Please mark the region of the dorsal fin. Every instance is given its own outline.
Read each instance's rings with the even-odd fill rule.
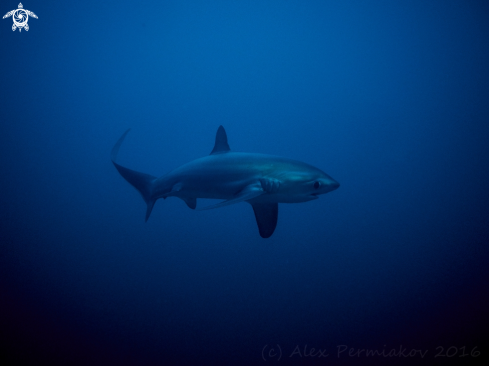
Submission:
[[[216,135],[215,144],[213,149],[210,155],[214,154],[223,153],[230,151],[230,148],[227,141],[227,136],[225,130],[222,125],[220,125],[217,131]]]

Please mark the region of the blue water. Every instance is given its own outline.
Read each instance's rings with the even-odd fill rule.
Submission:
[[[29,18],[30,31],[12,32],[12,18],[0,20],[0,172],[0,356],[12,365],[233,365],[458,364],[462,362],[477,365],[487,356],[489,200],[489,5],[483,1],[143,1],[25,1],[24,8],[33,11],[39,19]],[[197,213],[175,198],[158,201],[148,222],[144,223],[145,205],[138,192],[119,176],[109,159],[111,147],[128,127],[132,129],[119,153],[121,165],[157,176],[211,152],[217,127],[224,125],[232,150],[285,156],[315,165],[341,183],[341,188],[309,203],[280,205],[278,226],[271,239],[260,238],[251,207],[244,203]],[[3,2],[1,14],[17,8],[17,2]],[[387,357],[391,349],[407,348],[404,354]],[[367,357],[367,349],[385,353]]]

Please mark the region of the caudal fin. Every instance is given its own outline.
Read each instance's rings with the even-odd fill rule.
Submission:
[[[147,221],[150,215],[156,200],[152,197],[152,193],[153,187],[156,177],[148,174],[138,172],[124,167],[115,162],[118,154],[119,149],[122,143],[130,129],[128,129],[120,138],[116,143],[113,148],[111,154],[111,159],[114,165],[123,178],[127,181],[139,191],[147,205],[147,209],[146,214],[145,221]]]

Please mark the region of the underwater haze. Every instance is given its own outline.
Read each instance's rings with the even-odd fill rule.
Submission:
[[[485,1],[313,1],[306,0],[186,1],[25,1],[22,6],[39,17],[28,17],[29,30],[12,31],[13,17],[0,20],[0,68],[0,359],[9,365],[410,365],[480,364],[489,358],[487,331],[489,322],[489,4]],[[119,152],[118,164],[158,177],[211,152],[219,125],[224,125],[232,151],[269,154],[299,160],[321,169],[342,185],[336,190],[307,203],[280,204],[277,229],[268,240],[260,237],[251,205],[242,203],[206,211],[192,211],[180,198],[159,199],[145,224],[146,206],[139,193],[120,176],[110,160],[111,149],[125,130],[132,128]],[[19,7],[16,1],[1,1],[1,15]],[[198,207],[217,202],[199,199]]]

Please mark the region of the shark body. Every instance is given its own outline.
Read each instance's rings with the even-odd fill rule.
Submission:
[[[232,152],[229,147],[225,130],[221,125],[217,132],[214,147],[210,155],[187,163],[159,178],[123,167],[116,162],[118,151],[129,130],[125,132],[113,147],[111,155],[112,162],[123,178],[138,190],[147,204],[146,221],[148,220],[155,202],[158,198],[177,197],[185,201],[189,208],[196,209],[197,198],[222,199],[222,202],[199,209],[203,210],[221,207],[241,202],[248,202],[253,208],[261,237],[266,238],[270,237],[276,228],[278,216],[278,203],[298,203],[312,200],[339,187],[339,183],[318,168],[299,161],[276,156],[253,153]]]

